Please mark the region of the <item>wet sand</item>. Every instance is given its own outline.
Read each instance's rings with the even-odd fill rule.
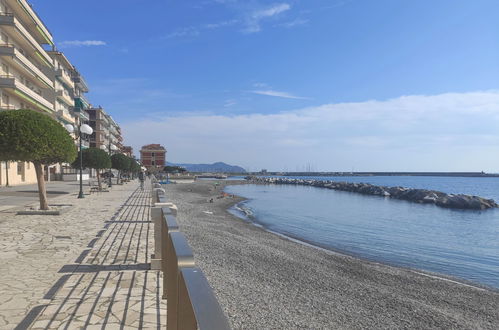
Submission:
[[[240,183],[218,181],[220,185],[216,186],[213,181],[199,181],[192,183],[165,185],[168,199],[178,206],[178,221],[194,251],[196,262],[204,271],[234,329],[449,329],[499,329],[499,292],[452,281],[437,275],[422,274],[418,271],[394,267],[304,245],[266,231],[242,220],[227,212],[227,208],[244,199],[237,197],[220,197],[224,185]]]

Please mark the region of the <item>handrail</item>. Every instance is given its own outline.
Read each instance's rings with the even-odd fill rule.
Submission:
[[[167,299],[167,330],[226,330],[230,329],[229,323],[214,293],[201,269],[196,267],[192,250],[185,237],[179,230],[179,225],[176,218],[176,206],[168,202],[163,189],[152,186],[152,198],[154,206],[151,211],[152,218],[154,222],[155,252],[153,261],[160,262],[160,268],[163,273],[163,299]]]
[[[187,241],[182,233],[178,232],[171,232],[169,236],[167,248],[166,265],[166,270],[167,284],[167,330],[175,330],[179,329],[184,330],[184,328],[178,325],[178,317],[179,311],[178,307],[179,297],[179,280],[178,278],[180,269],[183,267],[194,267],[194,259],[192,251]]]
[[[199,268],[194,267],[192,268],[183,268],[180,270],[179,285],[179,297],[178,308],[180,312],[178,318],[179,328],[188,330],[193,329],[215,329],[219,330],[230,329],[229,324],[217,300],[212,291],[207,279]]]

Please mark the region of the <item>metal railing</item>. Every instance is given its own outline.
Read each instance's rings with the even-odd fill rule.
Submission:
[[[159,260],[159,265],[163,275],[163,299],[167,299],[167,330],[221,330],[230,329],[228,321],[222,310],[214,293],[201,269],[196,266],[192,250],[185,237],[179,230],[179,226],[176,220],[176,206],[167,201],[164,190],[154,177],[152,177],[152,202],[153,206],[151,214],[154,222],[155,250],[154,259]]]

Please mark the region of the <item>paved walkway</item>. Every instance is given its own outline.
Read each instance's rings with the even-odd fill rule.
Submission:
[[[7,187],[3,186],[0,187],[0,211],[6,210],[17,207],[30,205],[32,204],[39,205],[38,184],[30,184],[28,185],[20,185]],[[51,199],[64,195],[76,195],[79,191],[79,182],[75,181],[63,182],[65,181],[54,181],[46,183],[47,196],[50,204]],[[90,188],[88,182],[89,181],[83,181],[83,188],[85,193],[88,193]]]
[[[18,329],[76,329],[81,328],[90,329],[157,328],[166,326],[166,301],[161,300],[162,273],[148,270],[153,244],[153,225],[150,220],[150,193],[148,189],[144,190],[136,189],[114,215],[104,223],[102,229],[88,243],[74,263],[66,264],[59,270],[60,276],[44,296],[46,304],[35,306],[18,325]]]

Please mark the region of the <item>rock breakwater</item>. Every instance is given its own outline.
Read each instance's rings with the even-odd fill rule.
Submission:
[[[443,192],[432,190],[397,187],[376,186],[371,184],[363,183],[357,183],[341,182],[325,180],[308,180],[304,179],[251,177],[250,180],[256,183],[275,184],[286,184],[311,186],[336,190],[386,197],[409,201],[418,203],[431,204],[446,208],[459,209],[481,210],[498,207],[498,205],[493,199],[486,199],[481,197],[462,194],[448,194]]]

